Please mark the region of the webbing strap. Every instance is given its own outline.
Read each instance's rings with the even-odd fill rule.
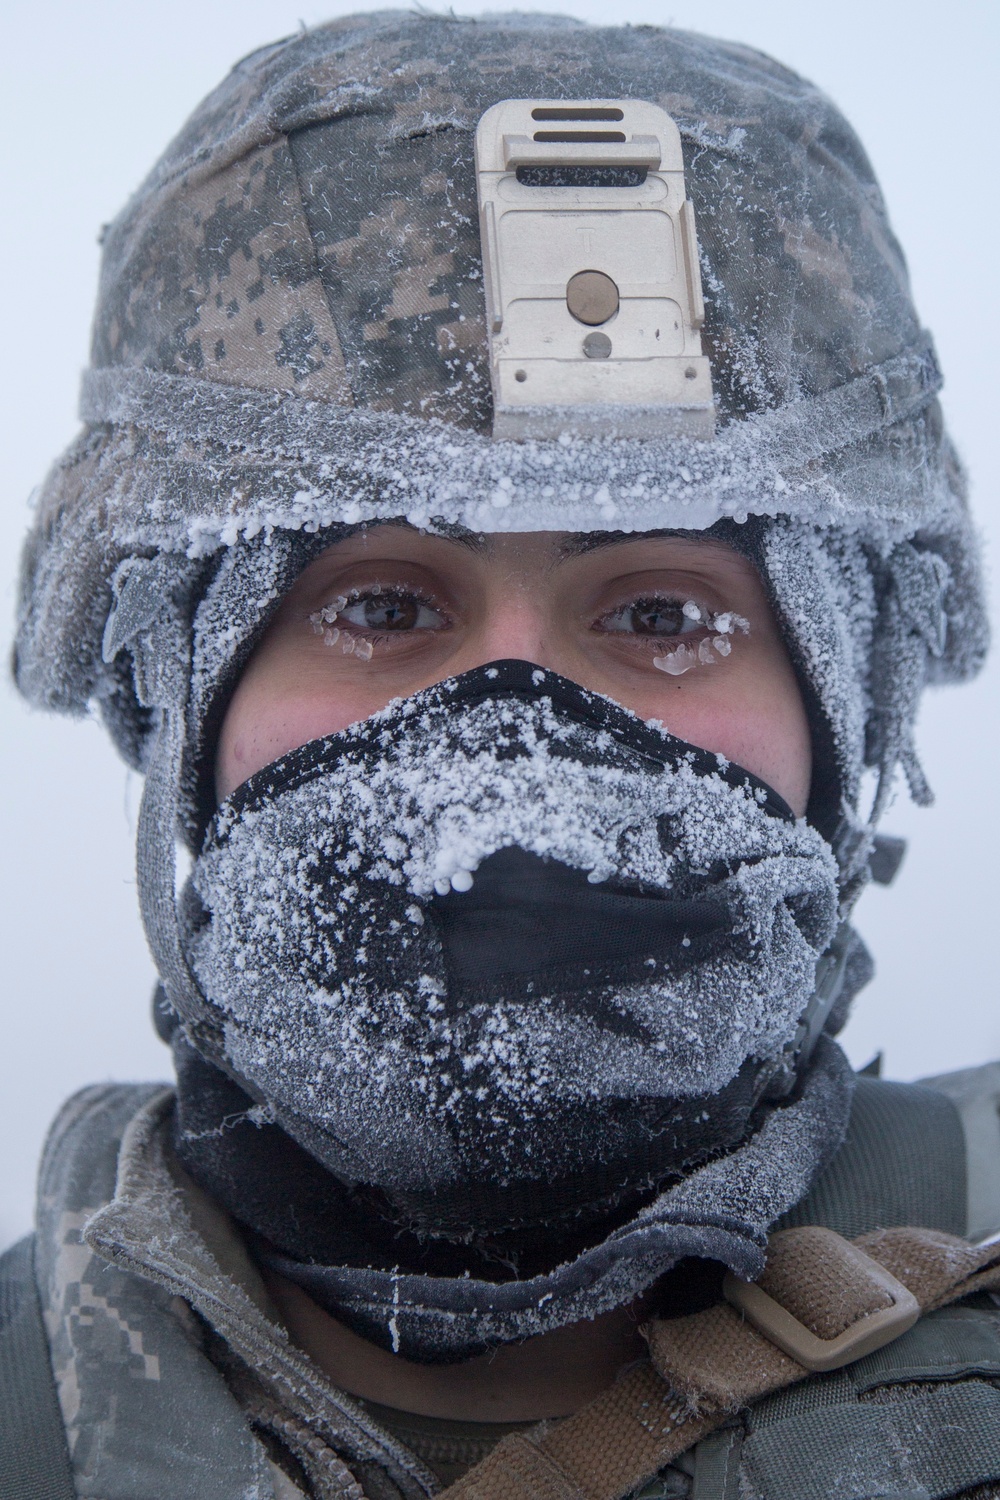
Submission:
[[[650,1322],[645,1328],[651,1359],[632,1367],[610,1388],[571,1417],[504,1438],[483,1462],[444,1492],[444,1500],[619,1500],[750,1403],[806,1379],[812,1372],[781,1351],[725,1301],[691,1316]],[[956,1237],[930,1230],[902,1228],[876,1231],[852,1242],[909,1289],[925,1313],[979,1291],[1000,1288],[1000,1243],[978,1248]],[[775,1274],[768,1274],[768,1292],[826,1339],[871,1313],[870,1292],[822,1274],[808,1229],[784,1231],[785,1249],[800,1237],[801,1256],[784,1254]]]
[[[572,1500],[618,1500],[721,1422],[722,1413],[693,1414],[689,1405],[659,1376],[650,1361],[642,1361],[630,1369],[608,1390],[568,1419],[504,1438],[484,1460],[443,1493],[448,1500]]]
[[[754,1434],[741,1450],[750,1492],[767,1495],[767,1500],[870,1500],[874,1496],[903,1500],[928,1500],[932,1497],[971,1496],[985,1500],[999,1493],[989,1476],[997,1475],[1000,1392],[986,1381],[968,1380],[884,1404],[848,1402],[824,1406],[820,1423],[809,1413],[792,1414],[776,1427]]]
[[[182,708],[175,706],[163,708],[147,768],[138,820],[136,846],[136,866],[139,903],[147,939],[169,1002],[186,1023],[210,1032],[218,1028],[218,1018],[202,994],[188,964],[181,940],[175,888],[176,874],[175,832],[177,816],[178,793],[185,743],[185,722]]]
[[[64,1426],[55,1385],[33,1265],[33,1236],[29,1236],[0,1256],[0,1500],[74,1500],[75,1493]]]

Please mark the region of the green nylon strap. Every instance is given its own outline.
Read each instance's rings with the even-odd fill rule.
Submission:
[[[893,1398],[892,1387],[957,1381],[979,1378],[1000,1382],[1000,1311],[956,1304],[925,1315],[901,1338],[853,1364],[827,1374],[820,1374],[779,1391],[754,1404],[746,1413],[746,1425],[752,1433],[768,1429],[791,1430],[808,1418],[822,1428],[830,1407],[851,1405],[878,1388],[880,1400]]]
[[[929,1087],[858,1077],[846,1141],[805,1199],[774,1226],[778,1229],[820,1223],[850,1239],[879,1227],[912,1225],[964,1236],[967,1228],[966,1142],[959,1111],[949,1097]]]
[[[950,1381],[978,1377],[1000,1382],[1000,1312],[957,1304],[926,1315],[900,1339],[849,1367],[847,1371],[857,1393],[864,1394],[878,1387],[917,1382]]]
[[[696,1446],[694,1458],[694,1474],[689,1500],[738,1500],[740,1461],[743,1438],[743,1429],[733,1426],[713,1432]]]
[[[821,1422],[810,1412],[750,1435],[742,1447],[742,1467],[751,1491],[773,1500],[874,1500],[886,1497],[943,1500],[994,1480],[1000,1473],[1000,1390],[982,1381],[971,1380],[898,1399],[885,1404],[857,1400],[824,1408]]]
[[[75,1492],[61,1411],[59,1406],[33,1266],[33,1236],[29,1236],[0,1256],[0,1500],[74,1500]]]

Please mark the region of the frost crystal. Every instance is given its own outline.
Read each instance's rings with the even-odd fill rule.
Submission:
[[[544,1134],[554,1120],[594,1100],[700,1096],[725,1087],[748,1057],[775,1057],[792,1036],[813,984],[814,964],[837,923],[835,865],[820,836],[805,824],[774,813],[764,793],[712,759],[703,765],[669,750],[680,743],[657,731],[667,764],[653,764],[619,737],[557,709],[539,686],[536,697],[449,702],[453,683],[390,707],[364,724],[288,757],[288,789],[223,806],[193,879],[211,922],[192,938],[192,960],[205,991],[224,1013],[228,1057],[273,1102],[284,1124],[342,1176],[389,1186],[445,1184],[467,1170],[545,1172]],[[498,978],[489,993],[455,1004],[443,955],[435,900],[470,890],[481,862],[512,847],[585,873],[592,883],[679,899],[715,870],[711,885],[731,910],[735,941],[673,973],[659,965],[600,1001],[540,984],[530,997]]]

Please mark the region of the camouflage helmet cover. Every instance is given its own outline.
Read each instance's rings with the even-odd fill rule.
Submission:
[[[941,426],[937,367],[910,300],[906,270],[867,159],[845,120],[814,87],[756,52],[686,33],[649,27],[596,28],[552,17],[518,15],[477,20],[390,12],[339,19],[247,57],[199,108],[107,233],[91,363],[82,395],[83,434],[47,477],[24,559],[16,668],[20,688],[35,703],[76,713],[96,698],[126,756],[142,766],[158,709],[185,696],[194,762],[213,706],[295,571],[338,528],[384,517],[486,530],[703,528],[758,517],[753,545],[800,670],[829,730],[840,795],[853,805],[866,761],[888,777],[901,760],[922,792],[909,735],[924,681],[969,676],[986,646],[976,555],[958,467]],[[473,132],[484,110],[501,99],[643,98],[662,105],[679,125],[698,229],[718,427],[714,440],[581,438],[515,443],[490,439],[490,389],[473,159]],[[147,569],[145,612],[114,611],[116,594]]]

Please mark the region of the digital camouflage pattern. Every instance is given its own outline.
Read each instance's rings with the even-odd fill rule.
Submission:
[[[252,55],[202,105],[107,232],[91,369],[83,382],[86,431],[46,480],[25,554],[16,659],[17,682],[31,702],[76,713],[95,700],[121,751],[147,775],[139,831],[139,895],[151,947],[172,1008],[210,1036],[216,1021],[185,956],[175,899],[174,840],[179,826],[196,853],[212,810],[214,739],[233,683],[298,570],[347,528],[386,518],[429,528],[611,530],[713,527],[758,566],[801,680],[813,735],[815,779],[808,817],[836,854],[843,917],[867,881],[874,828],[901,766],[918,801],[930,799],[912,740],[923,685],[971,675],[986,649],[978,558],[959,473],[936,406],[940,375],[909,298],[904,266],[863,151],[833,106],[808,83],[750,50],[663,28],[598,28],[550,17],[457,18],[385,13],[340,19]],[[484,109],[504,96],[614,97],[625,93],[659,102],[678,120],[700,233],[709,350],[720,425],[713,440],[580,438],[518,443],[492,441],[473,164],[474,128]],[[878,772],[874,808],[859,807],[865,766]],[[832,1025],[869,969],[859,964]]]
[[[241,63],[195,113],[105,236],[102,280],[83,409],[88,428],[46,480],[23,566],[17,680],[31,701],[75,713],[96,696],[128,758],[142,765],[150,719],[136,702],[128,660],[102,662],[100,645],[120,563],[159,552],[177,560],[170,592],[186,622],[213,569],[185,570],[185,556],[211,558],[252,538],[402,516],[421,526],[456,521],[479,530],[705,528],[721,516],[786,515],[809,530],[797,559],[768,575],[791,647],[834,725],[849,803],[866,753],[859,721],[878,694],[856,678],[874,667],[872,606],[855,608],[833,671],[826,627],[840,585],[808,574],[872,575],[868,595],[892,596],[895,547],[916,543],[923,580],[903,557],[906,632],[922,637],[893,718],[893,744],[868,747],[883,770],[901,758],[924,677],[955,680],[975,671],[986,642],[975,550],[961,480],[934,398],[941,379],[910,300],[905,267],[866,156],[844,119],[812,85],[749,48],[647,26],[603,29],[545,15],[474,19],[391,12],[340,19],[259,51]],[[493,442],[473,159],[473,133],[482,111],[503,97],[640,96],[665,106],[681,128],[689,193],[696,209],[719,432],[713,441],[581,439],[564,442]],[[842,670],[855,680],[834,704],[832,680]]]
[[[87,1089],[67,1103],[53,1127],[42,1164],[35,1262],[76,1485],[81,1500],[365,1500],[422,1500],[442,1487],[421,1460],[330,1381],[290,1342],[230,1221],[179,1169],[169,1147],[173,1092],[160,1086],[109,1085]],[[960,1428],[951,1435],[940,1414],[976,1409],[975,1397],[1000,1380],[1000,1343],[996,1311],[960,1306],[924,1318],[903,1338],[854,1365],[765,1398],[681,1457],[630,1500],[717,1500],[723,1478],[749,1500],[826,1500],[833,1491],[852,1500],[903,1493],[991,1500],[1000,1494],[994,1466]],[[937,1089],[962,1098],[977,1120],[969,1132],[970,1159],[997,1146],[996,1067],[928,1080]],[[920,1422],[943,1437],[908,1454],[899,1439]],[[1000,1213],[995,1172],[988,1193],[969,1207],[992,1225]],[[823,1222],[824,1183],[794,1222]],[[859,1225],[870,1225],[872,1182],[856,1198]],[[868,1081],[875,1093],[898,1086]]]
[[[744,48],[648,27],[602,30],[545,17],[476,21],[392,13],[338,20],[247,58],[204,104],[108,233],[92,362],[194,375],[487,429],[490,410],[472,138],[482,112],[504,98],[643,98],[663,105],[684,136],[688,190],[696,207],[709,302],[706,339],[725,418],[825,391],[905,350],[919,335],[903,262],[867,159],[854,135],[823,96],[788,70]]]
[[[961,475],[935,400],[942,379],[910,299],[906,269],[865,154],[835,107],[807,82],[751,50],[662,27],[595,28],[553,17],[472,19],[392,12],[339,19],[252,54],[205,100],[107,232],[81,434],[44,482],[23,563],[15,668],[20,689],[36,705],[78,714],[96,701],[122,753],[147,774],[139,880],[148,932],[172,1001],[199,1006],[178,958],[172,848],[179,815],[197,848],[216,728],[230,686],[297,570],[344,529],[385,518],[482,530],[706,528],[719,522],[761,569],[806,694],[830,820],[815,820],[839,857],[845,912],[865,881],[872,828],[900,764],[925,799],[911,735],[924,684],[972,676],[987,644],[977,553]],[[423,1495],[434,1488],[416,1460],[330,1388],[284,1338],[230,1256],[220,1215],[174,1178],[161,1146],[165,1097],[106,1089],[70,1103],[52,1138],[42,1182],[38,1264],[80,1493],[107,1500],[160,1496],[166,1471],[178,1496],[288,1497],[264,1442],[283,1442],[316,1492],[354,1495],[352,1470],[372,1496]],[[718,430],[714,440],[493,442],[473,167],[473,132],[484,109],[505,97],[617,97],[658,102],[678,121],[698,227]],[[870,820],[857,805],[865,766],[876,768],[882,789]]]
[[[260,1278],[225,1216],[173,1164],[168,1142],[172,1092],[161,1087],[107,1086],[88,1089],[67,1102],[52,1128],[40,1174],[36,1266],[78,1495],[100,1500],[291,1500],[301,1492],[271,1460],[276,1440],[289,1470],[318,1499],[362,1500],[362,1491],[342,1455],[362,1478],[375,1469],[382,1483],[367,1491],[380,1500],[415,1500],[437,1489],[432,1475],[341,1392],[289,1341]]]
[[[169,1471],[174,1494],[196,1500],[273,1500],[266,1458],[220,1376],[197,1350],[199,1333],[189,1306],[164,1289],[112,1265],[82,1239],[83,1226],[113,1197],[121,1136],[139,1108],[164,1093],[159,1087],[91,1089],[69,1101],[53,1126],[40,1176],[36,1266],[77,1494],[101,1500],[130,1500],[162,1493],[163,1474]],[[170,1235],[169,1222],[155,1228],[152,1244]],[[190,1433],[212,1434],[209,1445],[191,1444]]]
[[[872,832],[857,804],[865,765],[880,773],[879,814],[899,764],[925,798],[911,734],[923,685],[971,676],[987,643],[977,556],[961,475],[936,404],[941,376],[910,299],[905,265],[864,151],[836,109],[809,83],[752,50],[661,27],[596,28],[544,15],[471,19],[392,12],[343,18],[252,54],[199,108],[107,232],[81,435],[46,478],[24,555],[15,668],[20,689],[36,705],[79,714],[95,701],[128,761],[148,771],[139,861],[145,920],[171,999],[186,999],[174,912],[173,843],[179,813],[195,849],[203,827],[213,740],[228,689],[298,569],[344,529],[387,518],[484,530],[704,528],[719,523],[760,568],[804,687],[832,820],[815,819],[839,858],[845,911],[865,881]],[[105,1088],[71,1101],[54,1129],[42,1174],[37,1265],[79,1494],[103,1500],[176,1495],[187,1500],[290,1500],[294,1474],[315,1493],[396,1500],[435,1492],[433,1477],[290,1345],[225,1218],[170,1166],[165,1140],[169,1092]],[[619,97],[660,103],[678,122],[698,228],[718,431],[714,440],[493,442],[473,161],[473,132],[484,109],[507,97]],[[786,1494],[784,1432],[798,1453],[803,1412],[773,1405],[750,1417],[742,1485],[748,1496]],[[688,1494],[692,1463],[649,1493]],[[895,1489],[889,1453],[865,1494]],[[818,1406],[835,1386],[810,1382]]]

